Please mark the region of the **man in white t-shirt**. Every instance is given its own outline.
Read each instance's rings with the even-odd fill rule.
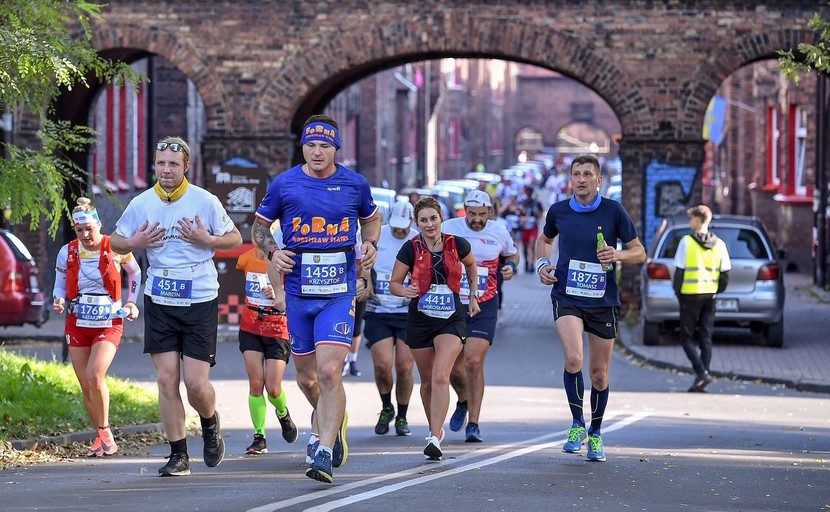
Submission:
[[[364,335],[373,359],[375,381],[382,403],[382,408],[375,429],[376,434],[383,435],[389,432],[393,418],[397,436],[407,436],[411,434],[406,417],[413,386],[413,370],[414,360],[405,340],[409,299],[392,295],[388,289],[397,254],[406,241],[414,235],[412,227],[414,212],[413,205],[406,201],[399,201],[393,205],[387,224],[381,227],[376,263],[372,271],[364,270],[361,279],[365,279],[370,285],[372,292],[367,301],[367,311],[364,316]],[[398,409],[396,414],[391,399],[393,383],[393,365],[397,381],[395,388]]]
[[[177,137],[167,137],[156,143],[154,164],[157,181],[155,186],[134,198],[121,216],[111,237],[112,250],[122,254],[145,248],[149,264],[145,288],[145,353],[151,354],[159,389],[159,408],[171,451],[167,464],[159,469],[160,476],[181,476],[190,474],[189,456],[187,452],[184,404],[179,389],[181,372],[183,373],[188,402],[200,415],[204,445],[204,462],[210,468],[222,463],[225,449],[215,404],[215,392],[209,381],[209,372],[215,361],[218,314],[218,277],[213,258],[216,250],[229,250],[241,245],[243,239],[217,197],[205,190],[189,183],[185,177],[189,165],[190,149],[185,141]]]
[[[490,196],[485,191],[475,190],[468,193],[465,199],[465,217],[447,220],[443,224],[443,232],[461,237],[470,242],[478,271],[477,296],[481,311],[477,316],[467,318],[468,333],[462,354],[456,361],[451,378],[452,384],[458,396],[457,407],[450,420],[450,429],[457,432],[463,426],[469,411],[469,418],[465,432],[467,442],[482,442],[482,438],[478,424],[484,392],[484,362],[489,348],[493,343],[498,316],[498,273],[506,281],[513,277],[519,260],[518,251],[509,232],[501,223],[489,220],[492,205]],[[469,302],[468,280],[462,276],[461,302]]]

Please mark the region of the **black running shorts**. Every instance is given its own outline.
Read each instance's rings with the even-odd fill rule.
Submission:
[[[353,336],[360,336],[362,332],[362,328],[363,320],[366,310],[367,305],[366,301],[355,300],[355,316],[354,325]]]
[[[450,317],[446,319],[433,318],[422,313],[417,310],[417,301],[413,300],[411,304],[407,315],[406,332],[406,344],[412,349],[434,347],[434,338],[441,334],[451,334],[459,337],[463,343],[467,336],[467,327],[466,320],[468,307],[461,304],[458,294],[455,294],[456,309]]]
[[[260,352],[264,354],[264,359],[273,359],[288,362],[290,354],[290,342],[286,339],[274,338],[252,333],[243,330],[239,330],[239,346],[241,352],[250,351]]]
[[[393,338],[403,341],[406,339],[406,329],[407,313],[379,313],[367,312],[364,317],[365,326],[363,332],[367,347],[371,348],[372,345],[379,341],[389,338]]]
[[[148,296],[144,302],[145,328],[145,340],[144,353],[159,353],[175,351],[193,359],[209,362],[211,366],[215,365],[218,317],[218,298],[208,302],[194,303],[187,307],[174,306],[155,304]]]
[[[563,316],[575,316],[582,319],[585,332],[593,334],[603,339],[615,340],[617,334],[617,330],[620,314],[619,307],[580,308],[561,301],[553,301],[553,307],[554,319],[557,320]]]

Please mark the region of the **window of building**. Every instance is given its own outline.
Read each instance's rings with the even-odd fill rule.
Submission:
[[[795,130],[795,177],[794,182],[796,195],[807,195],[808,191],[806,171],[807,123],[807,113],[805,109],[797,108],[795,118],[796,123]]]
[[[807,111],[794,104],[790,104],[788,114],[787,149],[788,153],[786,194],[790,196],[806,196],[813,193],[807,185],[806,166],[807,118],[806,120]]]
[[[767,176],[765,190],[772,191],[776,191],[780,185],[780,180],[779,167],[780,163],[779,158],[779,140],[780,136],[779,125],[779,114],[775,106],[769,106],[767,112],[767,146],[768,150],[767,155]]]

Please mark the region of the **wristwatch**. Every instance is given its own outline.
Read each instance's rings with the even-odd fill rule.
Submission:
[[[376,240],[368,238],[363,240],[365,241],[363,242],[369,242],[377,251],[378,245]]]
[[[275,247],[268,251],[267,258],[270,261],[272,261],[272,258],[275,252],[276,252],[280,249],[277,247]]]
[[[476,291],[471,294],[471,296],[477,299],[479,299],[484,296],[484,291],[479,289],[476,290]]]

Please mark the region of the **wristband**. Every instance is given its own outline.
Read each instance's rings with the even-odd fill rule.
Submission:
[[[368,238],[363,240],[365,241],[363,242],[369,242],[377,251],[378,244],[377,246],[377,241],[376,241],[372,239]]]
[[[364,282],[364,289],[367,289],[368,287],[368,281],[364,276],[363,278],[362,276],[358,278]]]
[[[267,259],[272,262],[272,258],[275,252],[279,250],[280,249],[275,247],[268,251],[267,255]]]
[[[535,266],[537,275],[540,275],[541,269],[551,264],[550,260],[547,258],[542,257],[542,258],[537,259]]]
[[[507,261],[506,260],[505,265],[510,266],[514,273],[518,272],[517,271],[517,265],[512,261]]]

